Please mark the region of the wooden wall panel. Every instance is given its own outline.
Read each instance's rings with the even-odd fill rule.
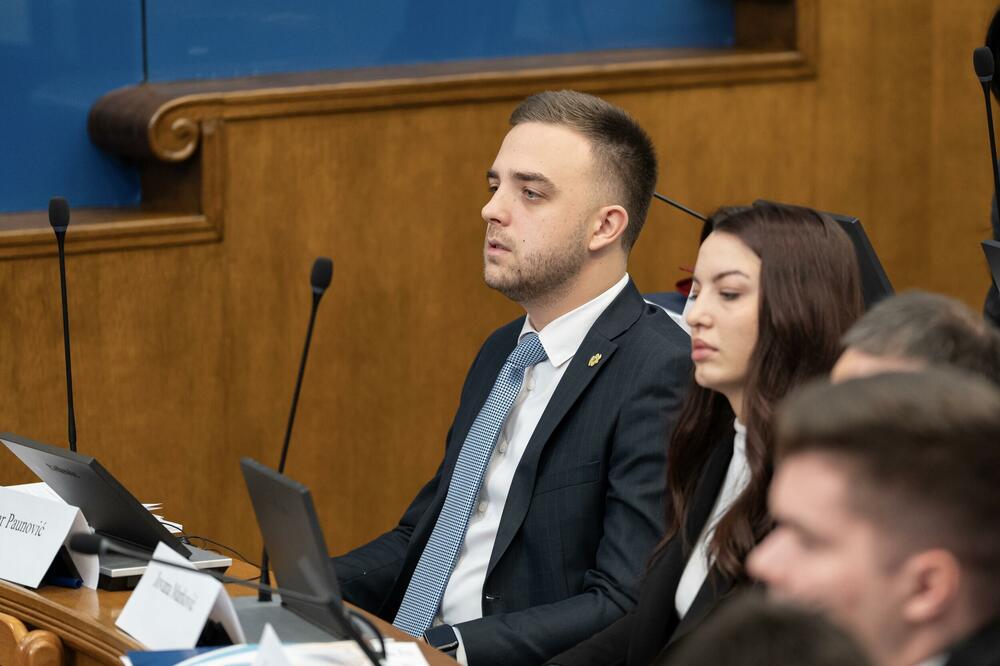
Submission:
[[[464,374],[479,345],[498,322],[516,315],[516,308],[481,284],[482,223],[478,213],[486,195],[485,172],[503,130],[506,103],[471,112],[463,106],[428,108],[404,114],[392,111],[316,116],[278,121],[235,121],[228,124],[229,164],[253,162],[232,176],[227,211],[236,222],[228,227],[224,246],[234,274],[258,274],[254,283],[231,285],[235,297],[226,316],[235,330],[259,325],[274,333],[258,337],[256,349],[232,348],[234,380],[229,398],[248,414],[254,414],[250,447],[275,464],[308,310],[308,266],[314,256],[325,253],[335,258],[334,280],[322,304],[302,398],[288,472],[314,489],[324,508],[331,542],[343,547],[359,534],[372,535],[392,523],[438,461]],[[232,438],[247,432],[247,423],[230,420]],[[246,197],[239,193],[267,190],[282,196]],[[414,135],[421,136],[421,155],[412,153]],[[455,138],[486,135],[480,145]],[[359,155],[358,161],[340,159],[341,155]],[[260,382],[258,378],[274,376],[278,381]],[[368,521],[346,519],[362,514]],[[274,306],[264,314],[262,304]]]
[[[981,45],[996,3],[983,0],[956,4],[931,0],[916,2],[823,2],[819,75],[816,82],[817,131],[814,137],[819,161],[814,174],[816,205],[861,216],[896,288],[922,287],[952,294],[980,310],[989,280],[978,241],[989,235],[988,210],[992,186],[982,94],[971,65],[972,48]]]
[[[801,203],[861,216],[897,288],[921,286],[951,293],[978,308],[988,283],[977,241],[986,235],[990,179],[981,94],[971,68],[971,51],[982,39],[994,2],[931,0],[824,0],[802,5],[819,16],[815,39],[801,47],[813,60],[779,79],[731,79],[707,64],[702,74],[644,81],[634,71],[624,79],[595,73],[522,79],[491,74],[481,88],[443,86],[408,97],[391,86],[369,106],[354,98],[296,108],[291,101],[303,88],[269,99],[266,113],[252,113],[243,94],[210,102],[197,153],[202,168],[178,169],[200,179],[203,209],[178,212],[199,219],[216,241],[170,247],[165,240],[122,251],[94,245],[68,258],[80,448],[97,456],[143,500],[159,500],[192,531],[258,555],[259,541],[236,462],[242,454],[276,465],[310,304],[309,267],[321,253],[335,259],[334,281],[321,306],[287,471],[313,488],[332,551],[344,549],[389,528],[437,463],[465,372],[484,337],[519,311],[481,283],[482,206],[487,197],[484,175],[506,130],[506,115],[527,90],[570,80],[627,108],[650,130],[661,156],[660,190],[706,213],[721,204],[746,203],[758,197]],[[56,260],[47,256],[0,261],[0,298],[6,316],[0,330],[0,428],[54,443],[66,441]],[[646,291],[669,289],[695,257],[698,223],[656,202],[632,259],[632,274]],[[0,484],[31,477],[5,452],[0,452]],[[184,182],[185,206],[194,189]]]

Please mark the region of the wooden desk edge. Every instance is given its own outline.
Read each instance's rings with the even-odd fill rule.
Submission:
[[[119,657],[128,651],[145,649],[140,643],[114,626],[114,620],[128,598],[128,593],[45,587],[34,590],[0,580],[0,610],[19,619],[31,628],[44,629],[52,632],[64,642],[69,651],[82,653],[102,663],[117,665],[121,663]],[[385,621],[363,610],[352,606],[358,612],[367,617],[386,638],[417,642],[425,658],[431,666],[458,663],[422,642],[414,639]],[[246,578],[254,573],[248,565],[237,562],[230,569],[229,574]],[[244,596],[253,594],[252,590],[228,584],[227,589],[231,596]],[[87,610],[79,610],[81,605],[89,606]],[[76,602],[75,606],[65,602]]]
[[[50,594],[61,596],[75,593],[79,596],[89,594],[98,596],[102,593],[86,589],[72,590],[46,587],[36,591],[0,580],[0,610],[18,618],[31,628],[45,629],[54,633],[73,651],[83,653],[107,664],[121,664],[119,657],[128,651],[142,649],[142,645],[110,624],[106,624],[93,615],[82,613],[45,595]],[[96,599],[95,603],[99,605],[101,600]]]

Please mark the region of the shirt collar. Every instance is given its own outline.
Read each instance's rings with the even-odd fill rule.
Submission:
[[[940,655],[937,655],[919,663],[918,666],[943,666],[947,663],[948,659],[948,654],[944,654]]]
[[[734,422],[735,437],[734,438],[734,455],[746,459],[746,438],[747,430],[744,424],[739,421],[737,418]]]
[[[519,341],[527,334],[532,332],[537,334],[548,357],[548,362],[553,366],[558,368],[571,359],[582,343],[584,338],[596,321],[616,297],[624,290],[630,278],[627,272],[618,282],[595,298],[550,322],[542,331],[537,331],[530,322],[530,318],[526,317],[519,337]]]

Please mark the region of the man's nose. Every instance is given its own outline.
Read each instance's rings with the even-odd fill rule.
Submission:
[[[748,574],[755,579],[770,585],[776,581],[776,573],[779,569],[780,549],[779,540],[775,534],[771,534],[760,543],[748,554],[746,565]]]
[[[481,212],[483,220],[489,224],[492,223],[503,225],[508,225],[510,217],[509,209],[501,190],[497,189],[492,195],[488,202],[484,205]]]

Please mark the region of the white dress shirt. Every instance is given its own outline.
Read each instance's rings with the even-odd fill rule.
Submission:
[[[626,273],[616,284],[592,300],[559,317],[537,332],[527,316],[518,340],[532,332],[537,333],[548,359],[526,369],[521,389],[501,431],[485,474],[478,502],[471,515],[463,545],[443,596],[439,616],[441,622],[452,625],[482,617],[482,597],[486,574],[509,490],[520,460],[539,421],[575,353],[598,318],[627,285],[630,276]],[[464,663],[464,646],[460,646],[459,660]]]
[[[944,666],[947,662],[949,657],[947,653],[936,656],[922,662],[917,666]]]
[[[675,594],[675,608],[682,619],[691,606],[707,577],[711,565],[709,547],[716,526],[748,484],[751,476],[746,456],[746,428],[737,420],[734,424],[736,433],[733,444],[733,453],[723,485],[717,498],[710,516],[695,546],[683,572]]]

